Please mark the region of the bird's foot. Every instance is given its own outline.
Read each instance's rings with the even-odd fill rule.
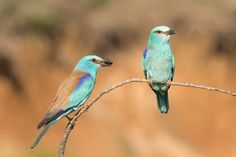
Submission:
[[[70,124],[71,125],[71,129],[73,129],[75,125],[76,124],[70,121],[67,125],[67,128]]]
[[[76,123],[72,122],[73,118],[68,116],[69,115],[65,116],[67,118],[69,122],[67,125],[71,125],[69,124],[73,125],[71,127],[72,130],[74,128],[75,124]]]
[[[169,81],[167,80],[166,81],[162,81],[159,83],[164,84],[165,84]]]
[[[72,130],[75,126],[75,123],[73,123],[71,128]]]

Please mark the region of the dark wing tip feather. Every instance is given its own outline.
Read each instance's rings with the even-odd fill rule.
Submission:
[[[72,108],[69,108],[65,110],[60,110],[53,116],[47,117],[47,116],[38,124],[37,129],[39,129],[43,126],[46,125],[53,120],[54,120],[61,116],[65,113],[71,109]]]
[[[43,126],[45,125],[45,119],[44,119],[37,125],[37,129],[39,129]]]

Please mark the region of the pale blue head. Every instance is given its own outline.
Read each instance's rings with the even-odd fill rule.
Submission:
[[[90,55],[86,56],[80,59],[78,63],[76,64],[75,69],[76,70],[78,70],[90,73],[92,74],[97,72],[101,67],[104,67],[112,65],[112,61],[108,59],[104,59],[95,55]]]
[[[151,46],[157,44],[162,44],[169,43],[170,37],[171,35],[176,34],[175,30],[171,30],[168,26],[158,26],[156,27],[151,30],[149,39],[148,46]]]

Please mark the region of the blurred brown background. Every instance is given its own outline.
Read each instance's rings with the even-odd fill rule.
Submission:
[[[236,56],[236,0],[181,0],[177,1],[155,0],[142,1],[110,0],[73,0],[69,1],[63,0],[26,0],[22,1],[14,0],[0,0],[0,121],[1,125],[0,134],[0,157],[47,157],[56,156],[59,143],[62,137],[67,120],[63,119],[49,130],[38,146],[33,150],[29,149],[30,145],[39,133],[36,129],[36,125],[43,117],[55,95],[57,89],[60,84],[69,74],[80,57],[94,53],[103,57],[112,59],[115,63],[112,67],[101,70],[98,76],[97,83],[92,97],[108,86],[131,77],[143,77],[141,66],[142,53],[146,46],[150,30],[157,25],[167,25],[176,30],[178,34],[172,38],[171,45],[175,55],[176,64],[175,81],[189,82],[209,85],[236,90],[235,80],[236,76],[235,66]],[[119,89],[103,97],[84,115],[79,120],[69,139],[65,156],[76,157],[171,157],[232,157],[236,156],[236,99],[230,96],[196,89],[177,87],[172,87],[169,92],[170,110],[167,115],[161,115],[157,109],[155,97],[147,84],[132,84]]]

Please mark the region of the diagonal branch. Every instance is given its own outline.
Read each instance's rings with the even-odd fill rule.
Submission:
[[[71,131],[75,125],[75,124],[78,119],[83,113],[87,112],[90,107],[104,95],[118,88],[130,83],[140,82],[141,83],[154,83],[155,81],[145,79],[137,78],[132,78],[118,83],[108,88],[107,88],[99,94],[89,103],[87,103],[81,106],[80,108],[72,118],[72,119],[68,124],[65,129],[63,138],[60,144],[59,149],[59,157],[64,157],[64,154],[66,146],[67,141]],[[195,88],[204,89],[210,91],[214,91],[226,94],[233,96],[236,96],[236,92],[233,92],[229,90],[219,89],[221,88],[210,87],[206,85],[198,85],[190,83],[185,83],[179,82],[169,81],[165,83],[172,86],[178,86]]]

